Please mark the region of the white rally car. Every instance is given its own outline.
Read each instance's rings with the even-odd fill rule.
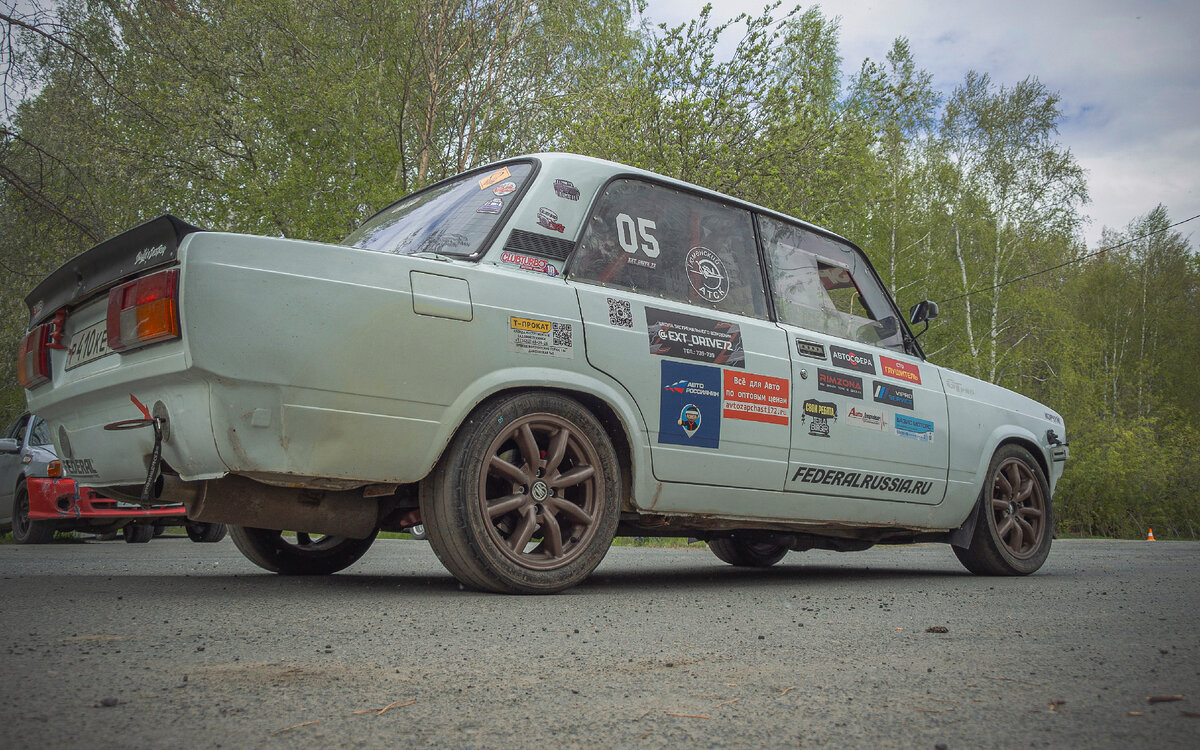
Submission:
[[[437,556],[464,585],[503,592],[551,592],[579,583],[598,565],[615,535],[700,537],[728,564],[766,567],[793,549],[861,550],[876,544],[943,541],[977,574],[1028,574],[1040,568],[1052,544],[1052,494],[1068,454],[1062,420],[1053,410],[1018,394],[927,362],[910,327],[936,316],[936,305],[922,301],[904,320],[862,251],[834,234],[759,206],[619,164],[566,154],[537,154],[500,162],[445,180],[385,208],[339,244],[201,231],[171,216],[160,217],[92,248],[58,269],[30,294],[31,328],[20,348],[19,372],[31,406],[46,419],[68,474],[107,493],[148,504],[186,503],[191,519],[229,523],[235,543],[254,563],[282,574],[329,574],[361,558],[379,530],[403,530],[422,522]]]

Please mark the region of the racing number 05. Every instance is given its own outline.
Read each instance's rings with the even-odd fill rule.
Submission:
[[[628,254],[636,254],[639,249],[649,258],[657,258],[660,253],[658,241],[648,230],[656,229],[656,222],[640,217],[636,219],[636,235],[635,231],[635,219],[624,213],[617,215],[618,242]],[[639,247],[638,241],[639,237],[641,242]]]

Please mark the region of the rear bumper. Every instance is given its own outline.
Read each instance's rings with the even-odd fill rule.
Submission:
[[[152,508],[122,507],[124,503],[99,495],[92,488],[78,486],[74,479],[66,478],[29,478],[26,485],[29,497],[29,517],[31,521],[115,521],[124,520],[137,521],[151,519],[177,519],[181,522],[186,519],[186,511],[182,504]]]

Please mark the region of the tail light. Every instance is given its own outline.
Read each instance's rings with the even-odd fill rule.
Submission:
[[[178,294],[178,269],[171,269],[132,281],[110,290],[107,314],[107,341],[110,348],[116,351],[128,350],[156,342],[180,337],[180,333],[177,298]]]
[[[19,348],[17,374],[19,383],[23,388],[30,389],[49,381],[51,377],[50,368],[50,360],[48,346],[50,329],[48,325],[43,324],[32,329],[22,340]]]

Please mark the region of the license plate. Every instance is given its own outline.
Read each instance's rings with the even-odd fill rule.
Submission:
[[[102,321],[76,332],[72,337],[68,350],[65,369],[69,370],[113,353],[113,350],[109,348],[107,340],[107,321]]]

